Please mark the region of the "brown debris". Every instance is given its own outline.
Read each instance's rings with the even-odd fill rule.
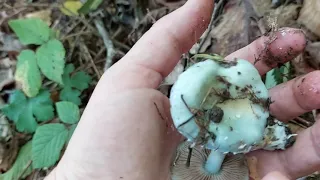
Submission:
[[[309,30],[318,36],[320,36],[320,23],[319,19],[320,15],[320,1],[318,0],[306,0],[305,2],[304,0],[303,6],[300,12],[299,18],[298,19],[298,23],[300,23],[307,27]]]

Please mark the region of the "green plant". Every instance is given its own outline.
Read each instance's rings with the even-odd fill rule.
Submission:
[[[9,25],[24,45],[36,45],[37,47],[35,51],[28,49],[21,51],[17,58],[17,66],[15,74],[15,79],[17,83],[21,85],[21,89],[14,90],[10,94],[8,104],[1,107],[3,114],[15,124],[16,130],[22,133],[34,133],[32,139],[20,149],[18,156],[13,166],[9,171],[0,176],[0,180],[5,179],[15,180],[28,175],[33,169],[40,168],[48,168],[54,165],[60,158],[62,149],[69,141],[75,129],[80,118],[80,111],[78,106],[81,104],[80,96],[83,91],[88,88],[91,77],[83,71],[74,72],[75,68],[73,64],[66,64],[65,59],[65,50],[62,42],[58,39],[55,31],[48,26],[40,19],[31,18],[29,19],[19,19],[9,21]],[[57,84],[60,91],[59,102],[53,102],[50,91],[46,89],[42,85],[44,78]]]
[[[266,75],[265,84],[267,88],[268,89],[269,89],[279,84],[286,82],[291,79],[292,79],[291,74],[291,70],[290,72],[291,65],[289,61],[279,68],[275,68],[269,71]]]

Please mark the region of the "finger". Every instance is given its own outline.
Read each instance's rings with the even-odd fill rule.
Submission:
[[[309,175],[316,171],[320,169],[320,119],[311,127],[303,131],[299,134],[295,143],[292,147],[284,151],[271,152],[265,151],[258,151],[250,153],[249,156],[257,159],[257,168],[261,176],[263,176],[270,172],[274,171],[278,171],[284,174],[291,179],[295,179]]]
[[[282,84],[278,85],[274,87],[269,90],[269,94],[273,102],[270,106],[270,111],[273,116],[280,120],[285,122],[304,113],[311,111],[311,110],[320,108],[320,71],[315,71],[302,76],[301,76]]]
[[[268,174],[264,177],[263,178],[262,180],[289,180],[288,178],[279,172],[272,172]]]
[[[213,0],[189,0],[185,5],[164,17],[154,24],[152,28],[147,32],[143,36],[132,48],[126,55],[125,57],[113,66],[107,74],[110,78],[116,78],[118,81],[114,85],[121,88],[144,87],[155,88],[160,84],[164,77],[170,73],[180,59],[181,55],[192,47],[192,46],[204,32],[210,20],[213,4]]]
[[[265,36],[263,36],[253,42],[247,46],[233,53],[226,57],[227,60],[232,60],[235,58],[239,58],[247,60],[255,65],[261,75],[266,73],[271,69],[292,59],[302,52],[306,45],[306,39],[304,34],[302,30],[290,28],[283,28],[274,33],[270,33]]]

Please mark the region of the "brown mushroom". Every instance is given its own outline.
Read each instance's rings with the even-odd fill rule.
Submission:
[[[205,170],[204,166],[210,153],[210,150],[203,148],[197,146],[192,148],[191,157],[190,154],[190,148],[191,142],[186,141],[181,143],[177,149],[175,158],[171,168],[171,179],[174,180],[249,180],[249,171],[243,154],[231,155],[226,156],[219,172],[214,174],[210,174]]]

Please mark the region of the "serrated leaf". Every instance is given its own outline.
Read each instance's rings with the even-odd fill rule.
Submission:
[[[59,96],[60,100],[64,101],[68,101],[73,103],[79,106],[80,104],[81,106],[81,100],[79,96],[80,96],[81,92],[77,90],[73,89],[72,88],[68,86],[69,87],[64,87],[61,91]]]
[[[33,51],[29,50],[23,50],[18,57],[17,67],[15,77],[16,81],[22,85],[22,89],[27,96],[29,97],[33,97],[37,95],[38,94],[41,87],[41,83],[42,83],[40,71],[37,65],[35,53]]]
[[[61,151],[68,137],[68,131],[64,125],[62,124],[47,124],[39,127],[34,135],[32,142],[32,154],[33,164],[34,168],[47,168],[52,166],[58,161],[60,157]]]
[[[29,104],[30,103],[32,107],[32,111],[38,122],[46,121],[52,119],[54,116],[54,112],[53,103],[51,97],[50,97],[51,95],[49,91],[42,91],[39,95],[29,100]]]
[[[0,179],[3,180],[19,180],[19,178],[25,179],[24,178],[27,176],[32,172],[32,163],[31,165],[32,157],[32,145],[31,141],[29,141],[20,149],[16,159],[12,167],[5,173],[0,175]]]
[[[277,85],[277,82],[274,76],[274,74],[273,74],[275,69],[270,70],[272,71],[267,72],[266,76],[265,85],[267,89],[269,89]]]
[[[10,95],[8,104],[3,106],[1,109],[3,112],[8,118],[16,123],[18,120],[20,115],[24,108],[21,108],[27,104],[27,99],[23,92],[19,90],[17,90],[10,94]]]
[[[77,72],[72,76],[70,78],[70,75],[74,70],[75,69],[73,64],[67,64],[65,68],[64,73],[62,77],[63,83],[63,88],[61,92],[60,93],[60,100],[65,101],[69,101],[75,103],[76,105],[80,105],[81,104],[81,100],[79,97],[82,91],[89,87],[89,82],[91,81],[91,77],[89,75],[82,71]]]
[[[82,71],[80,71],[76,73],[71,77],[71,86],[78,89],[78,90],[82,91],[88,88],[89,86],[89,82],[91,81],[91,77],[89,75]]]
[[[14,122],[18,131],[21,132],[33,133],[36,129],[38,125],[35,118],[36,117],[38,121],[43,121],[52,119],[54,116],[53,102],[50,98],[50,93],[44,90],[40,90],[39,94],[32,98],[27,99],[22,91],[16,90],[10,95],[9,99],[9,103],[1,108],[3,112],[8,118]]]
[[[70,124],[73,124],[78,122],[80,118],[80,111],[77,105],[71,102],[65,101],[60,101],[62,102],[57,102],[56,105],[57,112],[59,117],[62,122]]]
[[[67,142],[69,143],[70,140],[77,126],[77,124],[74,124],[69,127]]]
[[[91,11],[93,11],[97,9],[99,5],[104,1],[102,0],[87,0],[85,4],[80,8],[78,12],[83,14],[87,14]]]
[[[37,58],[37,62],[39,66],[41,71],[47,78],[60,84],[62,84],[62,76],[65,65],[65,50],[62,43],[59,40],[55,39],[51,39],[45,44],[44,44],[40,47],[38,49],[36,53]]]
[[[60,8],[61,12],[66,15],[71,16],[78,15],[78,11],[82,6],[82,2],[81,2],[77,0],[75,1],[66,1],[63,3],[63,7]]]
[[[9,25],[17,35],[22,44],[26,45],[33,44],[37,45],[41,45],[45,43],[49,40],[50,30],[49,26],[44,22],[40,19],[36,18],[29,18],[25,19],[21,19],[11,20],[8,23]]]

